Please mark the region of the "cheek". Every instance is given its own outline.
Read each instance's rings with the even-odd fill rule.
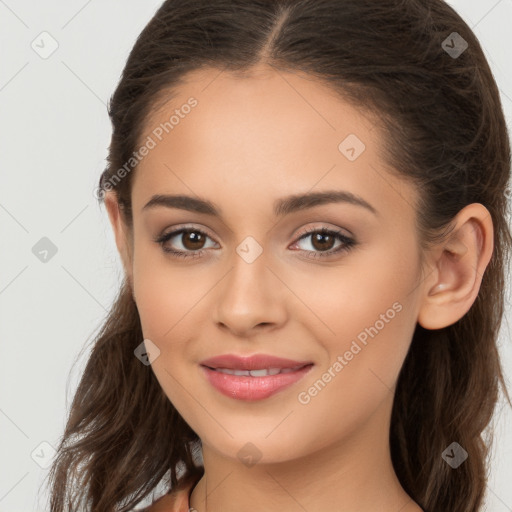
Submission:
[[[418,304],[417,285],[419,262],[413,248],[408,252],[389,243],[371,251],[362,251],[343,267],[326,272],[323,276],[318,273],[302,283],[302,293],[310,310],[315,316],[307,314],[303,321],[306,328],[314,328],[315,339],[322,344],[327,356],[322,362],[326,370],[337,361],[338,356],[343,358],[343,371],[333,373],[345,376],[338,379],[341,395],[354,386],[359,386],[358,394],[373,380],[380,387],[393,387],[408,350],[416,325]],[[346,380],[351,383],[347,389],[340,381]]]
[[[310,271],[297,272],[284,269],[285,279],[311,312],[304,321],[312,324],[314,320],[323,331],[322,338],[341,341],[351,338],[378,322],[381,329],[385,324],[385,330],[392,331],[387,326],[401,323],[393,319],[409,316],[404,313],[415,299],[414,289],[418,289],[419,260],[414,248],[412,238],[406,247],[387,241],[383,238],[350,254],[337,267],[315,267]],[[403,309],[402,313],[398,313],[396,309]],[[381,314],[385,317],[380,320]]]
[[[183,324],[187,324],[187,316],[196,306],[209,288],[208,282],[204,280],[201,274],[208,280],[206,272],[201,272],[198,266],[186,266],[170,260],[164,255],[159,253],[160,249],[151,249],[140,250],[134,257],[133,270],[133,286],[144,335],[146,338],[161,340],[175,338],[175,331]]]
[[[414,293],[410,293],[414,287],[415,275],[414,264],[404,268],[392,255],[387,260],[382,252],[378,271],[358,272],[356,278],[348,273],[336,288],[331,285],[329,293],[309,293],[310,304],[317,304],[319,316],[323,321],[316,330],[316,337],[327,353],[326,359],[313,377],[305,380],[298,393],[297,399],[300,415],[305,418],[304,428],[310,430],[303,435],[320,436],[319,427],[321,431],[322,445],[327,445],[340,435],[348,436],[362,425],[385,402],[392,400],[397,379],[407,353],[416,324],[416,307]]]
[[[193,332],[198,317],[201,313],[201,299],[207,290],[203,281],[193,274],[194,270],[184,270],[184,267],[174,266],[163,258],[152,255],[152,262],[140,256],[134,259],[133,274],[133,282],[137,305],[144,338],[152,341],[160,350],[159,356],[153,361],[151,367],[164,392],[173,404],[185,417],[190,404],[190,398],[183,388],[189,380],[190,367],[182,362],[193,357],[187,355],[191,345],[190,340],[197,336]]]

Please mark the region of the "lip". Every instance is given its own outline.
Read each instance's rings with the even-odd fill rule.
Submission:
[[[291,386],[303,378],[313,367],[314,363],[306,361],[296,361],[264,355],[253,356],[249,358],[242,358],[232,355],[226,355],[206,360],[201,363],[200,368],[207,381],[223,395],[237,400],[254,401],[265,399]],[[213,368],[225,368],[243,370],[255,370],[265,368],[292,368],[300,367],[287,373],[257,377],[225,374]]]
[[[257,354],[250,356],[239,356],[235,354],[224,354],[201,361],[200,365],[211,368],[225,368],[237,370],[255,370],[267,368],[277,368],[281,369],[290,368],[312,364],[312,361],[299,361],[277,357],[267,354]]]

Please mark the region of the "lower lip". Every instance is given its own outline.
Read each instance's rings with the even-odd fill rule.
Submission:
[[[222,373],[205,366],[200,365],[208,381],[221,393],[231,398],[240,400],[253,401],[259,400],[267,398],[299,381],[311,370],[314,364],[310,364],[295,371],[287,373],[260,377],[243,376],[239,376]]]

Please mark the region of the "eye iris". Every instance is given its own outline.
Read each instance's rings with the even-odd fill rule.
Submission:
[[[334,237],[328,234],[321,233],[317,233],[313,235],[312,240],[313,238],[312,243],[315,248],[319,250],[328,250],[332,248],[332,244],[334,241]],[[325,243],[326,238],[327,240],[327,247],[324,242],[323,244],[322,242],[322,238]],[[317,242],[321,242],[319,246],[317,246]]]
[[[185,248],[191,250],[191,251],[201,249],[201,245],[204,244],[204,238],[202,234],[195,231],[186,231],[182,233],[182,242]],[[190,241],[192,243],[192,247],[187,243],[185,243]]]

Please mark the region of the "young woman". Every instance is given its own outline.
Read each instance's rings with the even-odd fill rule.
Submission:
[[[443,0],[171,0],[164,2],[136,41],[109,107],[113,130],[107,167],[100,180],[99,196],[106,206],[125,273],[125,282],[97,339],[75,397],[52,473],[51,510],[128,511],[147,498],[158,498],[147,510],[218,512],[248,511],[467,512],[480,510],[485,493],[489,443],[481,435],[491,420],[501,384],[508,399],[496,344],[504,308],[505,276],[512,237],[507,224],[507,185],[510,175],[510,144],[497,87],[475,34]],[[169,494],[155,497],[156,485],[164,483]]]

